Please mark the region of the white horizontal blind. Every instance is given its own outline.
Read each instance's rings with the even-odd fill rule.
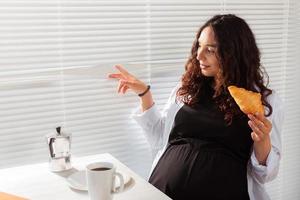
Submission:
[[[63,125],[73,134],[72,153],[77,156],[81,155],[107,152],[111,153],[141,175],[146,176],[150,166],[150,156],[149,147],[139,127],[128,117],[133,109],[138,103],[136,95],[128,94],[123,97],[116,94],[117,83],[106,79],[105,74],[112,70],[112,64],[124,63],[131,72],[147,82],[151,82],[155,101],[161,109],[171,90],[179,80],[184,70],[184,65],[191,48],[197,29],[209,18],[218,13],[233,13],[245,18],[253,30],[262,54],[263,64],[270,76],[270,86],[283,97],[287,108],[286,122],[283,133],[283,158],[279,178],[267,186],[272,199],[299,199],[299,192],[296,188],[299,184],[299,144],[299,91],[297,87],[299,83],[299,3],[295,0],[247,0],[243,1],[233,0],[188,1],[176,0],[121,0],[117,1],[89,0],[58,0],[54,1],[44,0],[8,0],[0,2],[0,158],[0,168],[29,163],[46,161],[48,153],[43,136],[53,131],[56,126]]]
[[[46,144],[43,136],[63,121],[62,89],[60,85],[60,77],[60,73],[56,72],[51,75],[52,81],[48,81],[48,74],[32,74],[31,72],[36,70],[56,68],[61,67],[60,39],[60,35],[58,5],[56,1],[0,1],[0,90],[0,124],[1,128],[0,139],[0,167],[12,166],[46,160],[47,157]]]
[[[129,117],[130,112],[139,104],[135,95],[122,96],[116,94],[117,82],[107,80],[106,76],[108,72],[112,72],[114,64],[122,63],[126,64],[130,71],[145,81],[149,81],[148,65],[134,64],[129,65],[130,61],[141,61],[149,59],[147,34],[148,28],[145,1],[85,1],[49,0],[29,1],[0,1],[0,23],[1,27],[0,36],[0,66],[0,96],[0,124],[1,128],[0,139],[0,153],[1,159],[0,168],[35,162],[47,161],[48,153],[44,135],[54,132],[56,126],[62,125],[73,134],[72,149],[73,155],[77,156],[89,154],[109,152],[145,177],[150,164],[150,156],[148,146],[140,129]]]
[[[106,73],[113,70],[113,64],[122,63],[134,74],[146,81],[148,80],[149,76],[148,70],[146,65],[128,65],[129,61],[148,60],[148,51],[146,5],[145,1],[75,1],[60,0],[60,15],[63,38],[62,48],[63,68],[78,66],[98,65],[93,76],[83,76],[81,72],[76,74],[74,70],[64,72],[64,93],[65,116],[66,127],[74,134],[73,147],[73,154],[80,155],[108,152],[115,156],[140,174],[147,176],[147,171],[143,169],[149,168],[150,163],[149,148],[140,128],[129,117],[130,113],[138,104],[138,98],[134,94],[123,96],[117,95],[117,82],[107,80]]]
[[[299,88],[300,84],[300,45],[300,3],[296,0],[290,0],[289,5],[288,22],[287,27],[288,29],[286,42],[286,65],[284,91],[285,89],[285,108],[286,106],[285,124],[282,138],[283,140],[283,155],[281,171],[281,179],[280,190],[282,199],[300,199],[300,192],[299,188],[300,182],[300,171],[298,166],[300,165],[300,148],[299,144],[300,138],[300,92]]]

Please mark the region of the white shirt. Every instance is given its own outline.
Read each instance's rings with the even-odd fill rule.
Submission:
[[[276,178],[279,170],[279,163],[281,156],[281,138],[280,134],[284,119],[283,106],[282,102],[277,94],[274,92],[268,96],[267,100],[271,105],[273,109],[273,114],[266,118],[272,123],[271,140],[272,147],[266,161],[266,166],[260,164],[256,158],[253,149],[248,165],[247,171],[248,189],[250,200],[268,200],[270,199],[264,188],[264,183],[271,181]],[[170,96],[162,112],[160,112],[155,104],[150,108],[142,113],[140,107],[135,110],[131,117],[136,120],[139,125],[141,126],[150,145],[154,158],[150,175],[167,147],[169,135],[176,115],[179,110],[184,104],[181,102],[175,102],[176,96],[176,92],[182,84],[178,84],[172,91]]]

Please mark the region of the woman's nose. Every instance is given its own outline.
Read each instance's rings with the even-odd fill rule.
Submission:
[[[204,58],[203,51],[199,48],[197,51],[197,59],[198,61],[203,60],[204,60]]]

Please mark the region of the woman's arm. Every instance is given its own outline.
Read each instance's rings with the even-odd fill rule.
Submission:
[[[254,141],[253,150],[250,161],[250,168],[252,176],[261,183],[264,183],[272,180],[276,177],[278,173],[280,160],[281,156],[281,132],[284,118],[283,105],[280,99],[276,94],[272,94],[273,96],[270,100],[270,104],[272,105],[273,111],[272,115],[267,118],[263,116],[252,118],[249,115],[250,120],[249,124],[253,131],[253,133],[251,134]]]
[[[171,119],[169,115],[171,108],[175,101],[176,95],[176,93],[180,85],[179,83],[172,91],[166,104],[161,112],[159,110],[155,103],[148,109],[140,111],[142,110],[139,108],[134,111],[131,116],[142,128],[144,131],[146,137],[151,147],[151,148],[154,152],[162,148],[164,144],[164,136],[166,125],[166,121]]]
[[[151,90],[147,90],[148,86],[127,71],[126,71],[122,66],[119,65],[115,66],[120,73],[109,74],[108,77],[111,78],[118,79],[119,81],[118,89],[118,93],[125,93],[129,89],[138,94],[146,93],[140,97],[141,108],[137,109],[131,116],[141,126],[152,149],[155,151],[158,149],[162,148],[163,144],[163,140],[164,132],[168,110],[169,110],[171,105],[174,101],[179,84],[173,90],[166,105],[165,106],[162,112],[160,112],[154,102],[152,97]]]
[[[143,112],[149,109],[154,103],[152,96],[152,94],[150,90],[147,93],[140,98],[142,112]],[[147,90],[147,89],[148,88],[144,89]]]
[[[254,142],[253,147],[255,155],[260,165],[266,165],[266,161],[269,154],[271,150],[271,139],[270,135],[272,128],[272,123],[263,115],[258,113],[254,115],[248,114],[250,121],[248,121],[249,126],[250,126],[253,131],[251,134],[251,136]]]

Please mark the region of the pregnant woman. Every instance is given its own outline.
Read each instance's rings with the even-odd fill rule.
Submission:
[[[281,144],[280,133],[283,121],[283,108],[280,98],[264,82],[264,76],[260,61],[260,53],[256,43],[254,35],[247,23],[243,19],[231,14],[217,15],[208,20],[199,30],[197,34],[191,50],[191,54],[185,65],[185,72],[178,84],[173,90],[163,110],[160,113],[152,98],[150,87],[130,73],[121,65],[116,66],[118,73],[109,74],[109,77],[119,80],[118,92],[125,93],[129,90],[139,95],[141,107],[134,113],[133,117],[143,129],[155,156],[153,163],[149,182],[173,199],[178,200],[265,200],[269,199],[263,184],[272,180],[277,176],[281,154]],[[228,88],[231,84],[261,94],[261,101],[264,107],[264,113],[244,114],[229,93]]]

